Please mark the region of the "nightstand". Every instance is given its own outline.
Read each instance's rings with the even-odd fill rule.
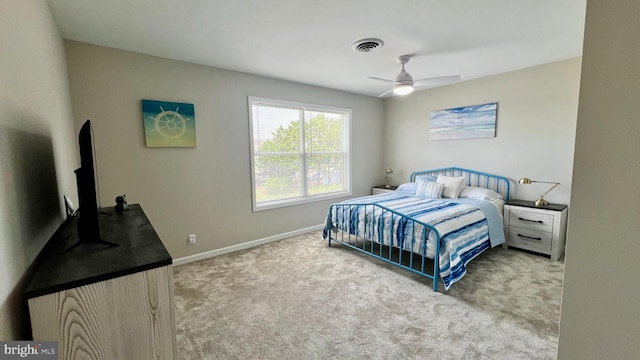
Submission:
[[[380,185],[378,186],[374,186],[372,190],[372,194],[374,195],[386,193],[390,192],[394,192],[397,188],[397,186],[394,186],[386,187],[386,185]]]
[[[507,243],[503,247],[514,247],[548,255],[552,261],[558,261],[565,251],[566,233],[568,206],[563,204],[551,204],[544,206],[536,207],[532,201],[518,200],[510,200],[504,204],[504,226]]]

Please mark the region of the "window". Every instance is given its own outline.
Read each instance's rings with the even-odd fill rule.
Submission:
[[[255,211],[350,195],[349,134],[351,110],[347,109],[253,97],[249,97],[252,165],[253,207]]]

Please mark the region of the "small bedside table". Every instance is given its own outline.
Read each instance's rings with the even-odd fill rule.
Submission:
[[[535,252],[548,255],[552,261],[558,261],[564,253],[565,247],[568,206],[563,204],[551,204],[544,206],[536,207],[532,201],[518,200],[510,200],[504,204],[504,225],[506,238],[506,242],[503,246],[504,248],[512,247],[529,250]]]
[[[372,194],[374,195],[386,193],[390,192],[394,192],[397,188],[397,186],[394,186],[386,187],[386,185],[380,185],[378,186],[374,186],[372,190]]]

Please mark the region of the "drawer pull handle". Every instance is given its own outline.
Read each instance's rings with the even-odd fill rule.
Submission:
[[[542,238],[538,237],[532,237],[520,234],[517,234],[518,236],[519,237],[532,240],[542,241]]]
[[[542,224],[545,223],[541,220],[531,220],[520,217],[518,217],[519,220],[529,222],[538,223]]]

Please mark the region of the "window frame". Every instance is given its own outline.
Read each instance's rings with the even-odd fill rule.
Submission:
[[[352,110],[347,108],[283,100],[252,96],[248,96],[250,154],[252,206],[253,212],[261,211],[327,200],[349,196],[352,194],[351,137]],[[302,183],[303,194],[298,197],[268,201],[258,203],[256,197],[256,172],[254,140],[254,116],[253,105],[262,105],[287,108],[290,109],[302,110],[303,114],[307,111],[330,112],[335,113],[346,114],[346,119],[343,125],[343,131],[347,133],[343,138],[343,145],[346,156],[344,156],[346,177],[343,182],[346,189],[341,191],[312,195],[308,195],[307,160],[307,156],[314,154],[308,153],[304,147],[298,152],[289,155],[300,154],[302,160],[301,167],[303,176]],[[304,132],[304,124],[301,124],[301,130],[302,136],[301,143],[305,143]]]

